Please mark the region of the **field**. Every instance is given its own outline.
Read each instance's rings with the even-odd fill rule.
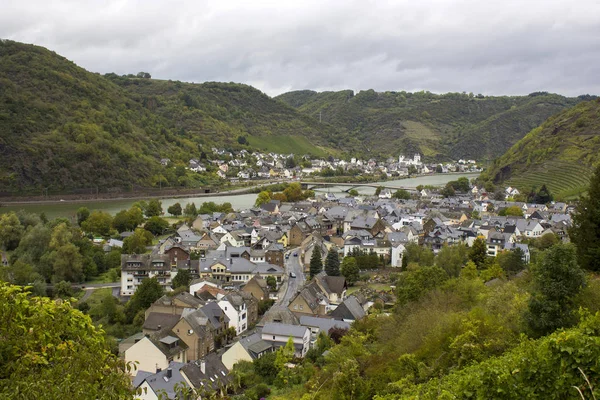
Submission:
[[[510,179],[506,184],[517,187],[522,192],[527,192],[533,187],[540,187],[545,184],[557,200],[566,200],[578,197],[581,194],[586,191],[593,171],[585,165],[556,161],[552,161],[542,165],[533,167],[516,178]]]
[[[318,147],[309,142],[305,137],[284,135],[282,136],[269,136],[253,137],[247,138],[251,146],[269,152],[273,152],[283,154],[289,154],[293,153],[298,154],[310,154],[321,157],[326,157],[328,153],[321,148]]]

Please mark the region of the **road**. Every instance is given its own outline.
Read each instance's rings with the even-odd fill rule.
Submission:
[[[266,320],[270,320],[270,314],[281,310],[285,310],[291,300],[305,283],[305,278],[302,266],[300,264],[300,257],[294,257],[293,254],[296,253],[300,256],[300,249],[296,248],[289,251],[285,254],[289,254],[289,258],[285,262],[285,279],[279,290],[278,299],[271,308],[265,314],[257,324],[259,326],[263,326]],[[288,275],[292,272],[296,274],[296,278],[292,278]]]

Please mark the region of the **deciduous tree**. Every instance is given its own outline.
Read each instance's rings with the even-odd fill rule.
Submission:
[[[181,215],[182,213],[182,209],[181,204],[177,202],[169,207],[168,208],[167,210],[171,215],[176,216],[176,217]]]
[[[359,280],[359,270],[356,259],[353,257],[344,257],[341,266],[341,273],[345,278],[349,285],[352,285]]]
[[[580,266],[584,269],[597,272],[600,271],[600,228],[600,188],[600,166],[598,166],[591,178],[587,194],[581,196],[573,216],[573,226],[569,232],[570,239],[576,245],[577,251],[577,260]]]

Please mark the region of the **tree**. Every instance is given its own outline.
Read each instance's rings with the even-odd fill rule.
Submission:
[[[341,273],[345,278],[349,285],[352,285],[359,280],[359,270],[356,259],[353,257],[344,257],[341,266]]]
[[[53,271],[53,281],[59,281],[78,282],[82,281],[84,277],[83,272],[83,260],[78,248],[73,243],[68,243],[61,246],[49,254],[49,260],[52,265]]]
[[[285,195],[288,202],[296,202],[304,199],[301,184],[297,182],[294,182],[289,185],[284,189],[283,194]]]
[[[435,172],[437,173],[441,173],[443,172],[443,168],[441,164],[437,164],[439,165],[436,165]]]
[[[504,251],[499,253],[496,258],[496,261],[500,267],[504,270],[509,277],[513,276],[525,269],[526,265],[524,258],[524,252],[520,248],[516,248],[511,251]]]
[[[569,244],[561,244],[552,247],[545,251],[538,263],[532,268],[533,282],[532,282],[534,290],[529,302],[526,319],[533,336],[544,336],[559,328],[571,326],[576,320],[573,314],[574,299],[585,283],[585,274],[576,261],[576,252],[573,246]]]
[[[350,189],[348,192],[349,195],[353,197],[355,197],[359,195],[358,191],[355,189]]]
[[[431,267],[421,267],[413,271],[401,274],[396,284],[397,288],[397,292],[398,304],[403,305],[409,302],[418,300],[426,293],[444,283],[449,278],[447,273],[442,269],[436,266]]]
[[[69,298],[73,296],[73,291],[72,287],[70,283],[65,281],[60,281],[54,285],[54,295],[55,297],[64,298],[64,299]]]
[[[182,209],[181,204],[177,202],[169,207],[168,208],[167,210],[169,214],[170,214],[177,217],[181,215],[182,213]]]
[[[89,217],[90,213],[89,209],[86,207],[80,207],[77,211],[76,215],[77,219],[77,223],[81,226],[82,223]]]
[[[134,394],[124,363],[110,351],[103,331],[92,323],[91,319],[72,307],[69,302],[52,300],[48,298],[32,297],[25,289],[0,282],[0,318],[3,322],[0,326],[0,337],[2,337],[0,364],[0,398],[39,399],[43,400],[62,398],[69,399],[121,399],[132,398]]]
[[[151,217],[158,216],[162,215],[163,211],[162,206],[162,202],[157,199],[151,199],[148,203],[145,213],[146,217],[150,218]]]
[[[440,192],[440,194],[444,196],[446,198],[451,197],[455,195],[455,191],[453,187],[449,182]]]
[[[534,245],[537,248],[542,249],[546,249],[558,243],[559,243],[560,239],[558,238],[556,234],[550,232],[543,235],[535,240]]]
[[[322,257],[320,246],[319,244],[315,243],[314,247],[313,245],[313,250],[310,261],[310,279],[311,279],[316,275],[321,272],[323,268]]]
[[[146,79],[150,79],[151,77],[150,73],[146,72],[138,72],[136,76],[138,78]]]
[[[6,250],[13,250],[17,248],[23,234],[24,230],[17,216],[14,212],[9,212],[11,213],[4,214],[0,216],[0,247]]]
[[[188,217],[195,218],[198,214],[197,209],[195,205],[195,203],[187,203],[184,210],[184,214]]]
[[[543,184],[539,191],[534,195],[533,202],[534,202],[538,204],[545,204],[550,203],[553,199],[553,197],[549,190],[546,186],[547,185]]]
[[[285,162],[285,167],[289,169],[295,168],[297,164],[296,163],[295,158],[292,156],[291,156],[287,158]]]
[[[515,216],[522,217],[523,215],[523,211],[521,207],[517,206],[510,206],[512,207],[505,208],[499,211],[497,215],[504,216]]]
[[[469,253],[469,259],[475,263],[478,269],[482,269],[485,263],[487,256],[487,246],[484,238],[478,237],[474,241]]]
[[[172,288],[175,289],[181,287],[188,287],[192,279],[192,277],[189,269],[178,269],[176,276],[172,279]]]
[[[407,190],[403,189],[399,189],[394,193],[393,197],[397,199],[404,200],[409,200],[411,199],[411,195],[410,194]]]
[[[144,220],[143,212],[141,208],[135,205],[128,210],[122,210],[117,213],[113,219],[112,223],[114,228],[119,232],[132,231],[142,224]]]
[[[381,192],[385,189],[383,186],[379,186],[376,188],[375,195],[375,196],[379,196]]]
[[[598,166],[595,171],[590,181],[587,194],[581,196],[573,216],[573,226],[569,232],[570,239],[576,245],[577,253],[577,260],[582,269],[598,272],[600,269],[600,229],[597,228],[600,226],[600,166]]]
[[[248,144],[248,142],[246,138],[247,137],[242,136],[238,136],[237,141],[239,144],[244,145]]]
[[[156,277],[143,279],[141,284],[137,288],[126,306],[126,310],[129,320],[133,320],[133,318],[138,311],[147,309],[152,303],[162,297],[164,293],[163,287],[161,286]]]
[[[271,291],[275,291],[277,286],[277,282],[275,277],[270,275],[266,278],[267,287],[268,285]]]
[[[141,228],[137,228],[131,236],[125,238],[123,245],[123,252],[129,254],[141,254],[146,253],[148,247],[152,242],[153,238],[152,233],[145,229]]]
[[[271,200],[271,196],[272,196],[271,192],[267,191],[261,191],[258,195],[255,204],[256,207],[260,207],[263,204],[269,203]]]
[[[326,258],[325,265],[325,271],[328,276],[340,276],[340,262],[338,253],[336,248],[332,248],[328,253]]]
[[[435,264],[445,270],[449,277],[458,277],[463,266],[468,260],[468,251],[466,246],[459,244],[460,245],[450,246],[444,245],[435,258]]]
[[[148,219],[144,225],[144,229],[145,229],[155,235],[155,236],[163,234],[170,227],[169,222],[162,218],[157,216],[153,216]]]
[[[475,220],[480,219],[480,215],[478,211],[476,210],[474,210],[471,214],[471,219]]]
[[[97,235],[105,236],[109,236],[113,220],[113,217],[109,213],[101,211],[93,211],[85,221],[81,225],[82,229],[86,232],[91,233]]]

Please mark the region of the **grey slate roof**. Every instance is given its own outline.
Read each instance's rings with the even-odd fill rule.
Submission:
[[[302,326],[319,328],[319,330],[323,332],[328,333],[331,328],[336,327],[343,329],[350,329],[350,324],[344,321],[337,320],[330,318],[322,318],[310,316],[300,316],[300,323]]]
[[[358,300],[354,295],[351,295],[345,299],[336,309],[332,311],[330,315],[335,318],[351,320],[357,320],[363,318],[366,314],[364,310],[360,304]]]
[[[306,332],[307,328],[302,326],[286,324],[278,323],[267,323],[262,330],[262,335],[276,335],[296,337],[303,337]]]
[[[164,391],[166,394],[168,399],[176,399],[175,385],[182,383],[186,386],[188,386],[180,371],[184,364],[176,362],[171,362],[168,368],[157,373],[148,376],[139,384],[141,385],[145,380],[155,393],[159,394],[159,391]],[[167,378],[167,374],[170,367],[171,371],[171,378]],[[139,371],[138,374],[142,372],[143,371]]]

